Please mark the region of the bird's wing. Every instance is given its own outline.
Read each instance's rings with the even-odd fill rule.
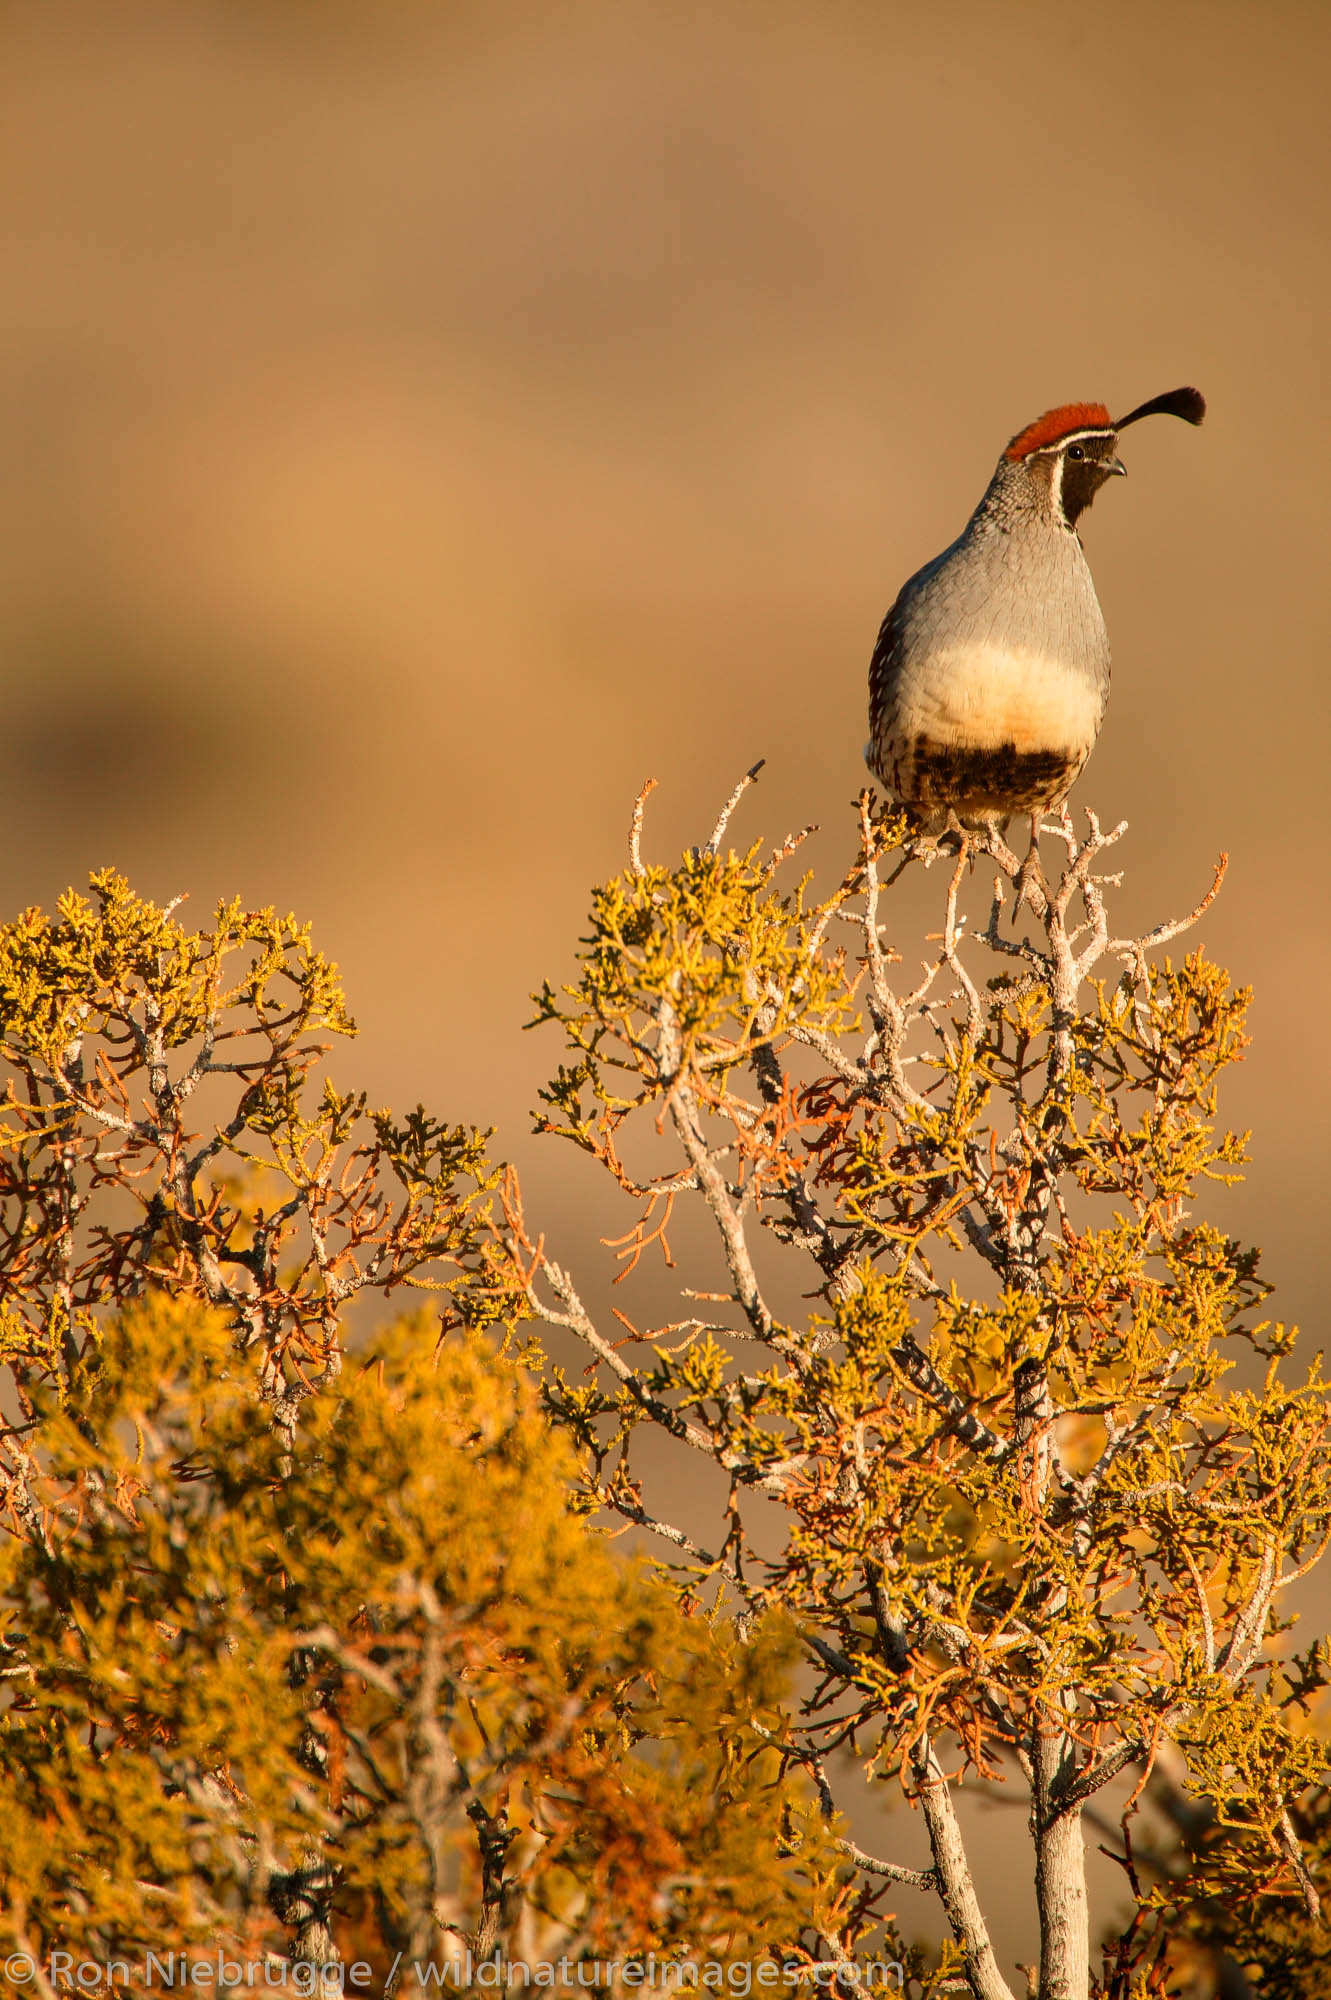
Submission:
[[[887,708],[891,698],[893,678],[900,661],[902,591],[894,602],[882,622],[869,667],[869,715],[871,763],[881,756],[881,747]]]

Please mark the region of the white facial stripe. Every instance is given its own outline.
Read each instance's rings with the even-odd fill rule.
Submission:
[[[1063,501],[1063,482],[1068,446],[1087,440],[1103,440],[1116,441],[1116,431],[1112,429],[1092,428],[1069,433],[1055,444],[1041,448],[1028,456],[1033,457],[1051,457],[1053,461],[1051,472],[1051,505],[1055,520],[1070,532],[1076,532],[1067,516]]]
[[[1099,428],[1071,432],[1053,444],[1042,447],[1029,456],[1042,456],[1054,453],[1062,454],[1073,443],[1092,439],[1113,441],[1117,434],[1113,428]]]
[[[1069,526],[1063,504],[1062,495],[1063,477],[1066,460],[1060,450],[1055,457],[1051,472],[1051,502],[1054,515],[1065,526]]]

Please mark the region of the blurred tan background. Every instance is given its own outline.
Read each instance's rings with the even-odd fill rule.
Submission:
[[[336,1066],[380,1099],[498,1124],[540,1218],[576,1265],[599,1210],[574,1161],[529,1141],[527,1109],[557,1050],[518,1031],[532,986],[565,970],[592,882],[620,865],[631,797],[656,775],[647,845],[662,856],[701,834],[745,765],[770,762],[735,831],[773,837],[814,818],[822,871],[845,861],[864,734],[865,668],[879,619],[903,577],[959,531],[1009,434],[1052,402],[1094,397],[1119,410],[1184,381],[1211,398],[1205,430],[1150,423],[1124,441],[1131,479],[1100,500],[1085,531],[1117,663],[1107,728],[1077,798],[1130,823],[1123,919],[1144,925],[1193,901],[1225,846],[1232,875],[1202,940],[1258,991],[1255,1046],[1224,1111],[1255,1131],[1252,1179],[1218,1211],[1233,1232],[1264,1243],[1281,1311],[1319,1328],[1325,1228],[1328,303],[1326,111],[1331,15],[1323,5],[871,4],[866,0],[542,4],[64,4],[3,6],[0,543],[6,753],[0,911],[45,901],[108,860],[159,899],[189,888],[198,919],[221,891],[297,909],[343,967],[363,1038]],[[900,941],[911,959],[933,913],[906,899]],[[1007,1955],[1029,1940],[1017,1885]]]

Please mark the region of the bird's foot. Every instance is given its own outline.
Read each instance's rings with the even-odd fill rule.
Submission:
[[[974,829],[962,823],[954,809],[948,808],[946,827],[935,846],[941,851],[942,844],[946,842],[946,851],[958,853],[963,862],[973,860],[976,849],[976,835]]]
[[[1037,844],[1033,841],[1022,863],[1016,879],[1013,911],[1015,922],[1024,900],[1029,903],[1035,916],[1039,917],[1050,900],[1050,891],[1041,866]]]

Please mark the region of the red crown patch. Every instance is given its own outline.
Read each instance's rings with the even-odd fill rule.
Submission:
[[[1098,403],[1078,403],[1050,409],[1013,437],[1004,454],[1009,461],[1017,461],[1034,452],[1049,446],[1072,433],[1085,430],[1113,430],[1114,426],[1107,407]]]

